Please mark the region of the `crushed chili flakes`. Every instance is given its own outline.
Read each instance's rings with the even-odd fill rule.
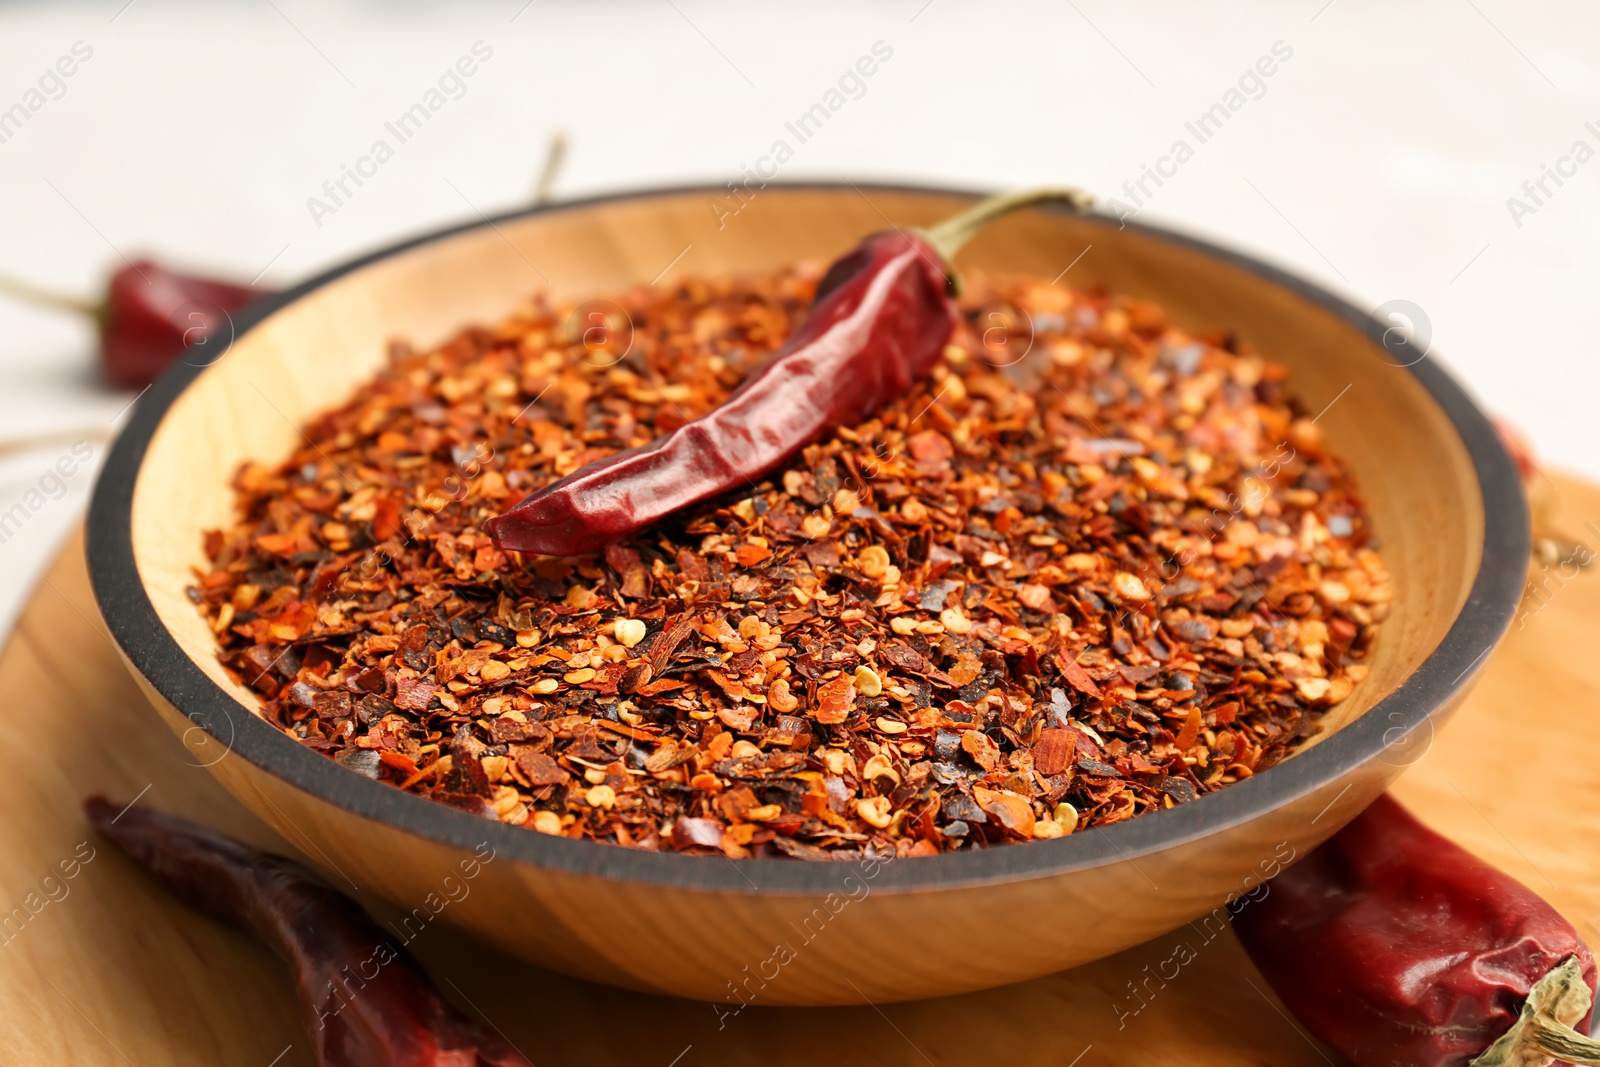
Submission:
[[[1348,474],[1286,386],[1286,371],[1226,337],[1181,332],[1153,304],[1011,276],[967,278],[967,319],[934,374],[864,424],[839,429],[772,476],[584,558],[519,558],[494,548],[481,525],[531,491],[615,450],[640,445],[716,407],[782,340],[808,309],[819,272],[805,265],[771,275],[632,291],[617,298],[633,328],[600,336],[571,327],[572,309],[533,301],[496,328],[471,328],[430,352],[395,344],[386,367],[355,398],[305,427],[305,446],[280,467],[246,464],[234,479],[242,522],[204,536],[213,567],[190,591],[219,637],[225,668],[260,696],[267,721],[354,771],[467,811],[546,833],[654,850],[826,859],[889,849],[906,856],[1062,835],[1183,803],[1268,768],[1291,752],[1366,673],[1365,654],[1388,608],[1390,585]]]

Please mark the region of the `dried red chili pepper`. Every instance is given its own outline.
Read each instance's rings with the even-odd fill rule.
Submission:
[[[112,275],[105,300],[97,304],[54,293],[18,280],[0,277],[0,290],[30,303],[83,314],[95,319],[100,333],[102,366],[110,381],[123,388],[142,388],[190,349],[205,346],[227,315],[265,294],[265,290],[174,271],[146,259],[131,262]]]
[[[1311,1033],[1360,1067],[1502,1067],[1539,1067],[1558,1058],[1581,1064],[1600,1064],[1600,1045],[1571,1028],[1586,1025],[1597,974],[1594,958],[1571,925],[1527,887],[1422,825],[1396,802],[1384,795],[1327,843],[1271,880],[1264,897],[1241,901],[1232,923],[1240,941],[1279,996]]]
[[[188,906],[226,924],[255,934],[291,966],[320,1066],[331,1067],[530,1067],[528,1060],[505,1041],[443,1000],[414,960],[353,903],[298,863],[251,848],[183,818],[141,809],[120,810],[99,796],[84,802],[90,823]]]
[[[215,343],[213,335],[228,314],[243,307],[264,293],[254,288],[169,270],[148,260],[140,260],[113,273],[101,323],[102,358],[105,371],[116,384],[131,388],[142,388],[190,349]]]
[[[1035,202],[1059,199],[1083,210],[1090,198],[1076,190],[1038,189],[994,197],[928,230],[883,232],[867,236],[855,250],[834,263],[819,285],[812,310],[779,352],[714,411],[645,446],[611,455],[542,488],[484,526],[498,548],[561,556],[588,553],[683,508],[761,478],[832,426],[857,422],[911,385],[931,368],[950,338],[959,312],[952,298],[958,287],[948,261],[973,234],[990,220]]]

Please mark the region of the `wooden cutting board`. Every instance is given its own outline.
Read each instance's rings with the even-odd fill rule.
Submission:
[[[276,1067],[313,1063],[285,972],[264,949],[176,905],[85,827],[78,803],[92,792],[182,813],[274,850],[295,851],[232,799],[161,724],[130,681],[98,617],[83,564],[81,539],[73,539],[53,565],[0,659],[0,722],[11,741],[0,783],[0,1062],[119,1067],[219,1064]],[[944,1000],[838,1009],[749,1009],[722,1019],[711,1005],[625,992],[569,979],[516,962],[436,924],[411,944],[448,996],[487,1019],[541,1067],[570,1064],[687,1067],[714,1064],[989,1064],[1319,1065],[1333,1061],[1283,1011],[1230,935],[1184,928],[1096,964],[1011,987]],[[1577,574],[1550,568],[1465,707],[1418,757],[1395,792],[1432,826],[1512,873],[1552,901],[1594,945],[1600,945],[1600,753],[1600,567]],[[1600,548],[1600,488],[1553,475],[1549,530]],[[385,905],[364,900],[382,920],[394,916]]]

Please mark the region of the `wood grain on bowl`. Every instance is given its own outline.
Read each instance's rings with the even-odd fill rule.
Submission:
[[[216,664],[214,637],[184,592],[202,558],[199,531],[231,523],[231,474],[247,458],[275,462],[299,441],[298,424],[345,397],[376,370],[392,338],[432,344],[467,322],[493,322],[534,289],[572,299],[680,277],[770,269],[803,257],[827,261],[875,228],[931,223],[969,202],[954,194],[876,188],[770,187],[719,231],[701,190],[571,204],[445,235],[307,285],[246,326],[226,358],[202,371],[183,370],[158,385],[109,462],[91,517],[91,568],[111,629],[159,711],[197,750],[232,748],[210,768],[234,794],[323,865],[409,909],[437,891],[440,877],[482,841],[502,856],[447,919],[491,943],[560,971],[638,989],[732,1000],[754,980],[765,1003],[813,1004],[910,999],[1001,985],[1102,957],[1204,914],[1253,885],[1286,853],[1301,854],[1355,814],[1413,759],[1416,741],[1460,702],[1478,664],[1509,621],[1525,563],[1527,523],[1514,470],[1483,418],[1433,364],[1403,370],[1381,357],[1372,320],[1333,298],[1240,258],[1153,230],[1038,210],[1000,222],[970,245],[960,262],[1055,277],[1077,258],[1071,278],[1158,301],[1181,327],[1228,328],[1291,371],[1291,384],[1359,478],[1393,580],[1393,611],[1373,651],[1370,677],[1327,718],[1319,743],[1274,769],[1188,805],[1057,841],[883,864],[814,865],[658,855],[545,837],[438,807],[335,766],[248,714],[254,700]]]

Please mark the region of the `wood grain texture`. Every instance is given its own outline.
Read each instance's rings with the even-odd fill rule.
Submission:
[[[0,1059],[17,1064],[66,1063],[95,1067],[214,1064],[303,1067],[311,1062],[283,969],[264,950],[177,905],[86,828],[77,804],[93,791],[178,812],[269,848],[295,852],[224,790],[172,733],[157,724],[99,624],[76,542],[68,545],[34,597],[0,663],[0,718],[10,736],[23,738],[0,785],[0,911],[48,898],[43,879],[86,840],[96,853],[38,913],[0,929]],[[546,972],[492,951],[438,922],[410,942],[448,996],[490,1020],[542,1067],[554,1065],[799,1065],[852,1048],[848,1062],[913,1067],[1022,1062],[1101,1065],[1144,1061],[1192,1065],[1322,1065],[1324,1056],[1285,1017],[1231,936],[1184,927],[1091,965],[1017,985],[956,997],[888,1005],[794,1010],[753,1006],[732,1017],[708,1004],[619,991]],[[1452,726],[1423,751],[1394,791],[1431,825],[1520,878],[1554,903],[1591,942],[1600,942],[1600,864],[1591,845],[1600,829],[1600,768],[1591,752],[1600,738],[1593,673],[1594,649],[1600,638],[1600,570],[1578,575],[1550,572]],[[1569,537],[1600,548],[1600,489],[1557,476],[1552,526]],[[1172,966],[1180,942],[1196,956],[1163,985],[1150,981],[1147,1007],[1128,990]],[[358,894],[386,922],[400,917],[380,900]]]
[[[489,866],[468,900],[451,907],[447,919],[517,955],[574,975],[649,991],[728,997],[784,943],[805,945],[760,994],[762,1001],[806,1005],[922,998],[1011,983],[1105,956],[1216,908],[1275,856],[1312,847],[1383,789],[1400,768],[1394,759],[1371,760],[1319,778],[1303,793],[1240,825],[1210,824],[1132,861],[996,879],[993,885],[867,892],[841,868],[837,893],[792,894],[656,885],[511,860]],[[679,193],[579,204],[433,240],[338,277],[267,318],[178,397],[153,435],[134,490],[131,530],[138,575],[163,625],[196,667],[250,709],[257,701],[221,670],[211,632],[183,593],[201,559],[199,531],[232,521],[231,474],[246,459],[275,464],[297,442],[300,424],[348,394],[377,367],[391,337],[429,344],[469,322],[495,322],[532,290],[583,297],[692,274],[721,275],[768,269],[803,258],[832,259],[875,228],[937,221],[965,204],[949,195],[887,190],[773,188],[721,229],[699,193]],[[1179,325],[1234,330],[1265,356],[1289,365],[1294,389],[1356,470],[1384,544],[1396,606],[1378,641],[1367,680],[1323,721],[1330,735],[1396,688],[1437,645],[1465,602],[1482,553],[1483,522],[1471,460],[1443,411],[1417,380],[1380,359],[1359,326],[1259,275],[1184,244],[1068,215],[1033,212],[1006,219],[972,243],[961,265],[1056,276],[1091,243],[1072,280],[1158,300]],[[352,813],[236,757],[210,767],[228,788],[332,875],[411,910],[436,889],[464,852]],[[215,750],[174,705],[145,690],[200,764]],[[378,788],[350,775],[348,790]]]

